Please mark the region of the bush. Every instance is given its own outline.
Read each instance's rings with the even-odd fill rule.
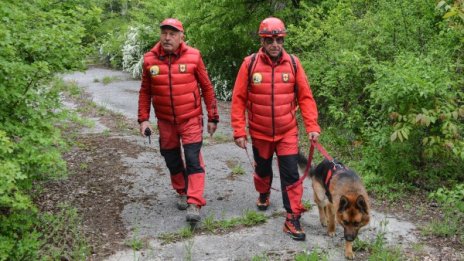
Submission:
[[[36,260],[38,249],[41,243],[41,235],[36,228],[39,223],[37,210],[32,202],[29,194],[36,180],[43,180],[65,175],[65,164],[60,154],[66,146],[56,125],[67,116],[60,108],[59,90],[50,86],[50,81],[55,73],[83,68],[83,58],[87,53],[88,40],[92,38],[87,29],[93,28],[98,21],[99,10],[93,7],[90,1],[58,2],[53,5],[44,0],[21,2],[6,0],[0,6],[0,14],[3,20],[0,26],[0,81],[2,85],[0,92],[0,148],[0,177],[2,181],[0,187],[0,260]]]
[[[143,60],[143,56],[147,49],[151,48],[153,44],[153,39],[156,38],[152,35],[154,31],[152,27],[146,26],[142,26],[138,27],[131,27],[128,32],[126,36],[126,40],[122,49],[122,70],[131,73],[132,77],[136,79],[141,79]]]

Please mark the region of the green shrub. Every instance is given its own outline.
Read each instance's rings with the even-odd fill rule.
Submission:
[[[58,2],[52,5],[47,1],[41,0],[22,2],[7,0],[0,5],[1,22],[0,27],[0,80],[1,84],[0,93],[0,152],[0,176],[2,181],[0,187],[0,260],[36,260],[41,242],[41,233],[37,232],[37,228],[40,224],[39,214],[30,197],[30,191],[37,180],[43,180],[62,176],[65,172],[65,163],[60,155],[66,146],[57,127],[66,116],[66,112],[61,109],[59,91],[49,83],[54,74],[72,69],[81,69],[93,34],[88,30],[94,27],[98,21],[99,10],[88,0]]]

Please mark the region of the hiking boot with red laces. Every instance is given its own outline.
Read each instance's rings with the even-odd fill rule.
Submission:
[[[292,213],[287,213],[286,222],[285,220],[283,231],[288,234],[289,234],[292,239],[300,241],[304,241],[305,239],[305,234],[301,227],[300,222],[300,215],[290,214]]]
[[[267,193],[260,193],[259,197],[256,204],[258,209],[262,211],[266,211],[270,204],[270,194],[269,192]]]

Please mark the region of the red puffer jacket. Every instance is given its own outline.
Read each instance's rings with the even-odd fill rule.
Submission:
[[[295,79],[292,66],[290,59],[285,52],[283,62],[278,66],[270,66],[266,60],[270,58],[266,55],[258,53],[251,73],[252,77],[251,82],[251,87],[248,93],[248,102],[247,106],[250,131],[256,131],[272,137],[276,134],[283,134],[297,126],[295,115],[296,104],[295,103]],[[247,57],[248,63],[251,57]]]
[[[317,108],[308,83],[306,75],[300,62],[295,56],[295,61],[297,68],[297,72],[295,74],[290,55],[284,51],[280,60],[275,63],[260,49],[255,58],[251,72],[251,88],[248,87],[248,72],[251,61],[251,56],[246,57],[243,62],[237,77],[234,88],[232,100],[231,123],[234,130],[234,137],[237,138],[246,136],[245,126],[246,128],[245,111],[247,111],[250,134],[253,138],[256,138],[270,141],[279,139],[287,133],[297,131],[297,123],[295,117],[295,112],[297,108],[297,101],[301,111],[307,132],[320,132],[320,128],[317,122],[318,116]],[[295,83],[298,87],[298,91],[295,93]]]
[[[212,85],[210,81],[200,53],[197,49],[188,46],[184,43],[181,44],[176,52],[172,54],[166,54],[158,42],[152,50],[144,55],[143,74],[141,88],[139,94],[138,122],[147,121],[150,115],[150,99],[154,107],[156,117],[160,120],[168,121],[175,124],[179,124],[191,118],[202,114],[201,98],[199,87],[200,86],[206,105],[208,112],[208,120],[212,122],[217,122],[219,118],[217,110],[217,104]]]

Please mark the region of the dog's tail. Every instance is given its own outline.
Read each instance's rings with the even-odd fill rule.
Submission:
[[[299,148],[298,157],[298,164],[300,168],[305,169],[308,163],[308,158]],[[314,176],[315,169],[315,165],[312,163],[310,167],[309,175],[310,177]]]

